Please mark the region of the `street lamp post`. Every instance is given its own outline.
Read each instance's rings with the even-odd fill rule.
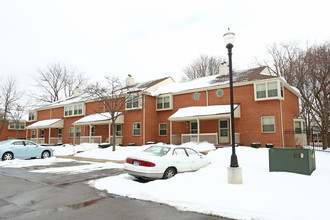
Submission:
[[[235,138],[234,117],[234,113],[233,92],[233,88],[232,57],[232,49],[234,46],[235,34],[228,29],[228,32],[223,35],[226,46],[227,50],[228,48],[229,67],[230,89],[230,96],[231,118],[231,132],[232,152],[230,166],[228,170],[228,181],[229,183],[240,184],[242,183],[242,175],[241,168],[239,168],[238,161],[235,149]]]

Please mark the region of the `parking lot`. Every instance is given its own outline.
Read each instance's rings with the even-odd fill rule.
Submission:
[[[71,174],[63,173],[38,173],[30,171],[40,170],[46,168],[54,168],[76,166],[82,166],[91,163],[89,162],[68,161],[64,160],[63,162],[58,162],[51,165],[38,165],[21,168],[16,168],[0,167],[0,183],[1,187],[0,196],[0,219],[219,219],[219,217],[209,216],[201,214],[189,212],[179,211],[174,208],[165,205],[149,202],[141,201],[113,195],[96,189],[86,184],[90,180],[116,175],[124,172],[121,168],[116,168],[99,170],[95,170],[88,172]]]

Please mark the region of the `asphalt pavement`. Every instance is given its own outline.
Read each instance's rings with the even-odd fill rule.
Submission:
[[[227,219],[198,213],[181,211],[166,205],[150,202],[131,199],[110,194],[104,191],[97,190],[87,184],[87,181],[115,175],[123,173],[123,169],[110,169],[94,171],[87,173],[70,174],[36,173],[29,171],[46,168],[41,166],[34,167],[18,168],[0,168],[0,219],[32,219],[36,220],[41,219],[77,219],[81,220],[88,219],[99,219],[128,220],[132,219],[137,220],[153,219],[158,220],[176,219],[189,220],[193,219],[200,220]],[[58,163],[50,166],[75,166],[85,164],[80,162],[68,162]]]

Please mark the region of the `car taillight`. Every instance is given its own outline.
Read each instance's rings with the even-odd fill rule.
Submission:
[[[139,166],[154,167],[155,165],[154,163],[146,161],[139,160],[135,159],[128,158],[126,159],[126,163],[127,163]]]

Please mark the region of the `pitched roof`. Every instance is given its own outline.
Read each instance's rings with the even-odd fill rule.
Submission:
[[[188,81],[181,82],[177,83],[172,83],[161,87],[155,91],[152,95],[157,96],[158,95],[172,93],[182,92],[196,89],[200,89],[204,88],[229,84],[229,79],[228,75],[211,75],[213,76],[208,76]],[[273,78],[277,78],[277,76],[272,76],[269,71],[267,67],[264,66],[242,71],[237,71],[233,72],[233,83],[246,82]]]

